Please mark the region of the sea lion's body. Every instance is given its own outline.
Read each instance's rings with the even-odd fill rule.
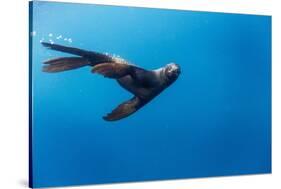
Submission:
[[[128,116],[135,112],[146,104],[159,94],[176,80],[180,73],[179,65],[173,64],[168,64],[167,66],[154,70],[147,70],[129,63],[123,59],[103,54],[70,47],[46,43],[41,43],[45,46],[53,50],[74,54],[80,57],[65,57],[49,60],[43,63],[48,65],[43,67],[43,71],[52,73],[70,70],[86,66],[92,66],[92,73],[97,73],[109,78],[116,79],[119,85],[134,95],[133,98],[121,104],[103,119],[110,121],[118,120]]]
[[[159,70],[148,71],[137,68],[135,70],[135,76],[127,75],[118,79],[117,80],[118,83],[125,89],[129,91],[133,94],[144,99],[148,100],[152,98],[162,91],[164,89],[165,85],[165,84],[162,77],[160,72],[164,70],[163,69]]]

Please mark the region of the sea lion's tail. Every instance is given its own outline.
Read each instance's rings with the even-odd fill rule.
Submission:
[[[45,47],[49,49],[58,51],[72,54],[80,56],[87,56],[92,53],[89,51],[84,50],[82,49],[70,47],[56,44],[49,43],[45,42],[40,43]]]
[[[102,63],[107,62],[111,62],[113,61],[112,57],[109,56],[101,53],[90,51],[85,50],[77,48],[64,46],[62,45],[54,44],[43,42],[41,44],[49,49],[66,53],[70,53],[71,54],[79,56],[77,57],[64,57],[48,60],[44,62],[44,64],[48,64],[43,67],[43,71],[52,73],[57,72],[65,71],[74,69],[89,65],[93,66]]]
[[[74,69],[89,65],[90,63],[87,59],[80,57],[62,57],[53,59],[43,62],[43,63],[47,65],[43,66],[43,71],[46,72],[52,73],[65,71]]]

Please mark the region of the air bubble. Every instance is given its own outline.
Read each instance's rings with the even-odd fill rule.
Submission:
[[[32,37],[36,36],[36,31],[32,31],[31,34],[31,36],[34,36]]]
[[[62,35],[60,35],[55,38],[57,39],[61,39],[62,37]]]

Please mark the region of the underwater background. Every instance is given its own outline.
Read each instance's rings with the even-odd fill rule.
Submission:
[[[264,16],[171,10],[50,2],[34,1],[30,10],[31,32],[31,87],[32,141],[31,186],[39,187],[91,184],[216,176],[263,173],[271,173],[271,16]],[[145,69],[155,69],[163,66],[170,62],[175,62],[181,66],[182,73],[177,81],[139,111],[127,118],[114,122],[106,122],[101,118],[118,105],[133,96],[118,85],[116,81],[91,73],[91,67],[86,67],[75,70],[51,74],[42,72],[42,62],[51,58],[73,55],[48,50],[41,45],[42,41],[65,45],[100,52],[118,55]]]

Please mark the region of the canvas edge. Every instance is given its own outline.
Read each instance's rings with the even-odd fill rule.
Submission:
[[[32,138],[33,134],[32,129],[32,110],[33,112],[32,103],[32,43],[33,39],[32,38],[31,33],[33,30],[33,1],[29,1],[28,3],[29,13],[28,18],[29,22],[29,26],[28,39],[29,39],[28,50],[29,55],[28,58],[29,65],[28,72],[28,86],[29,90],[28,99],[29,103],[28,101],[29,108],[28,106],[29,112],[28,110],[29,118],[28,117],[29,125],[29,142],[29,164],[28,169],[29,167],[29,171],[28,175],[29,175],[28,181],[28,185],[31,189],[32,188],[34,187],[33,176],[33,148],[32,146],[33,142]]]
[[[136,8],[156,9],[166,10],[167,11],[184,11],[197,12],[208,13],[212,13],[221,14],[219,13],[226,14],[244,15],[253,16],[272,17],[272,15],[268,13],[261,13],[257,14],[253,13],[232,12],[227,12],[216,10],[200,10],[189,8],[191,9],[177,8],[161,7],[157,7],[142,5],[131,5],[125,4],[121,2],[118,4],[111,3],[89,2],[75,2],[67,0],[60,0],[62,1],[54,0],[41,0],[39,1],[35,1],[33,2],[46,3],[56,3],[71,4],[90,5],[115,7],[119,7]]]

